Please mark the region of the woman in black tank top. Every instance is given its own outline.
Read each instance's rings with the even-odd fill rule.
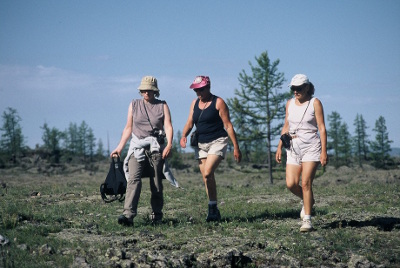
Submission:
[[[197,76],[190,87],[196,92],[197,99],[193,100],[191,106],[188,119],[183,129],[180,144],[182,148],[186,148],[187,137],[195,124],[198,135],[198,146],[194,147],[196,158],[198,161],[200,170],[202,175],[209,201],[208,215],[205,221],[219,221],[221,218],[217,205],[217,194],[215,176],[215,171],[224,157],[227,149],[228,137],[232,140],[234,148],[233,156],[237,162],[241,162],[241,153],[234,129],[229,117],[229,111],[227,106],[223,99],[210,93],[210,80],[208,76]]]

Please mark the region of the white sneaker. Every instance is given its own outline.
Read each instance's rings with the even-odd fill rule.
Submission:
[[[303,205],[301,210],[300,215],[301,220],[303,220],[303,219],[305,215],[304,205]]]
[[[300,232],[309,232],[313,230],[312,223],[311,225],[311,220],[310,220],[306,219],[308,220],[303,220],[302,223],[302,225],[300,229]]]

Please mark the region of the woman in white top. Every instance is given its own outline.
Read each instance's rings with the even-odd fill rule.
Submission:
[[[287,148],[286,183],[289,190],[304,201],[300,216],[302,220],[301,232],[307,232],[313,229],[311,222],[311,210],[315,202],[312,190],[312,183],[316,173],[319,163],[324,167],[327,163],[327,137],[324,119],[323,105],[318,98],[312,98],[315,90],[313,85],[305,74],[297,74],[291,79],[290,87],[295,97],[287,101],[286,108],[286,113],[285,122],[281,134],[289,134],[291,138],[289,148]],[[281,164],[282,149],[283,143],[280,139],[276,154],[276,161]],[[301,176],[301,185],[299,184]]]

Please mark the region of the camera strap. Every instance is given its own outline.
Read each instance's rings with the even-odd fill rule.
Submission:
[[[308,103],[306,108],[300,121],[296,127],[295,131],[297,134],[298,128],[303,120],[306,112],[308,108],[312,98],[311,98]]]
[[[146,107],[145,100],[143,100],[144,109],[146,113],[148,121],[152,129],[154,129],[149,118],[149,117]]]

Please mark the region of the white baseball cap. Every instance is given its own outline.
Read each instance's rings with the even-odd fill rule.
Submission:
[[[304,84],[308,84],[309,82],[309,80],[307,76],[303,74],[297,74],[291,79],[290,86],[289,84],[290,88],[292,86],[300,86]]]

